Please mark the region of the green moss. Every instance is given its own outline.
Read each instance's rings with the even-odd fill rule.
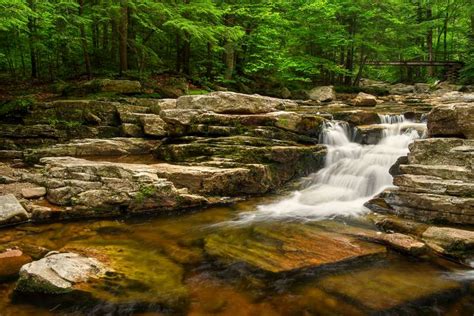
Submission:
[[[208,94],[209,92],[209,91],[201,89],[190,89],[192,90],[188,90],[188,95],[201,95]]]
[[[155,195],[157,191],[156,187],[150,186],[141,186],[140,189],[135,198],[136,201],[141,204],[142,203],[147,199],[150,198]]]
[[[34,102],[34,99],[30,97],[21,97],[23,98],[19,98],[5,102],[0,102],[0,116],[2,117],[9,116],[15,114],[17,114],[26,113],[31,106]]]

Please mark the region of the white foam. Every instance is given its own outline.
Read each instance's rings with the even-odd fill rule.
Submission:
[[[315,220],[340,216],[354,216],[367,212],[364,203],[384,189],[392,185],[393,178],[389,173],[390,168],[398,158],[408,153],[408,145],[415,139],[420,137],[419,131],[427,127],[423,124],[406,121],[403,116],[381,116],[384,128],[383,139],[376,145],[368,145],[364,146],[351,141],[354,133],[346,122],[328,122],[321,135],[321,142],[327,144],[328,151],[324,168],[311,176],[311,180],[308,187],[294,193],[280,201],[270,204],[259,206],[256,211],[243,213],[236,222],[241,223],[278,219],[292,219]]]

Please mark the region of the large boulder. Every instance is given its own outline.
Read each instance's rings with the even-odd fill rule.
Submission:
[[[42,158],[40,162],[46,165],[43,173],[38,175],[32,174],[25,175],[25,179],[41,184],[47,188],[47,198],[52,204],[67,206],[65,209],[55,214],[56,218],[62,219],[67,218],[100,217],[115,216],[125,211],[129,213],[158,212],[168,211],[205,205],[208,201],[200,196],[191,195],[177,190],[171,181],[158,177],[156,168],[150,165],[90,161],[71,157],[59,157],[57,158]],[[45,220],[39,215],[33,214],[33,220]]]
[[[474,163],[473,157],[474,149],[474,140],[466,140],[455,138],[431,138],[427,139],[416,140],[409,146],[410,150],[408,157],[410,164],[433,165],[445,165],[466,167],[472,170]]]
[[[60,294],[67,293],[79,288],[82,284],[93,278],[99,278],[103,276],[107,270],[104,265],[95,259],[82,256],[75,253],[63,253],[51,252],[43,259],[29,263],[23,266],[20,271],[20,277],[17,284],[16,290],[22,292],[27,292],[53,294]]]
[[[456,103],[458,104],[441,105],[434,108],[428,115],[428,132],[431,137],[451,137],[474,138],[474,103]]]
[[[143,130],[145,134],[146,135],[154,137],[163,137],[167,135],[168,134],[166,122],[158,115],[152,114],[145,114],[147,115],[143,115],[140,119],[141,125],[143,126]]]
[[[377,105],[377,99],[375,96],[361,92],[357,95],[357,96],[353,101],[355,106],[368,107],[372,107]]]
[[[256,95],[249,95],[231,92],[215,92],[206,95],[186,96],[180,97],[177,101],[177,109],[194,109],[212,111],[218,113],[241,114],[251,114],[266,113],[275,111],[278,109],[284,109],[286,105],[292,105],[296,104],[292,101]]]
[[[85,83],[82,88],[89,88],[93,91],[98,92],[110,92],[124,94],[129,94],[140,93],[142,88],[140,81],[126,80],[99,79]]]
[[[414,93],[415,91],[415,87],[412,85],[408,85],[400,83],[398,84],[392,85],[390,88],[390,94],[398,95],[402,95]]]
[[[6,195],[0,196],[0,226],[3,225],[18,223],[28,220],[29,215],[13,194]]]
[[[348,122],[349,124],[358,126],[359,125],[365,125],[380,124],[381,122],[379,115],[375,112],[371,111],[355,110],[353,111],[345,111],[337,112],[333,114],[334,119]]]
[[[40,158],[47,157],[55,157],[66,156],[77,157],[100,156],[113,156],[136,155],[142,155],[149,154],[161,143],[156,140],[148,140],[140,138],[112,138],[110,139],[86,139],[74,140],[68,143],[55,145],[36,149],[30,149],[25,151],[24,154],[25,159],[32,162],[37,162]]]
[[[471,231],[445,227],[429,227],[422,235],[423,240],[433,249],[438,252],[447,255],[462,257],[468,256],[468,259],[474,259],[474,231]]]
[[[335,90],[333,86],[319,86],[321,87],[316,87],[309,91],[308,95],[311,100],[322,102],[328,102],[336,100],[336,94]]]

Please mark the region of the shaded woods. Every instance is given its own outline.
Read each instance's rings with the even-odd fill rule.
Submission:
[[[35,79],[49,81],[117,75],[144,79],[152,75],[166,72],[179,73],[200,84],[208,82],[227,83],[246,83],[250,81],[272,81],[294,88],[311,82],[356,85],[362,76],[391,81],[427,81],[443,78],[443,67],[373,67],[366,64],[371,61],[462,61],[466,65],[462,73],[464,82],[474,79],[472,50],[474,46],[474,6],[471,0],[392,0],[386,1],[356,0],[160,0],[0,0],[0,71],[10,79]]]

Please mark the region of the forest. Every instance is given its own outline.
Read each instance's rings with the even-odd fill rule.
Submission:
[[[295,88],[317,83],[344,85],[357,85],[362,77],[395,82],[433,82],[443,77],[443,69],[439,67],[374,67],[367,64],[373,61],[462,61],[464,66],[459,79],[465,84],[474,81],[474,3],[470,0],[237,0],[0,0],[0,70],[3,80],[33,80],[43,82],[84,79],[95,77],[138,78],[142,80],[166,73],[183,75],[193,83],[203,86],[212,83],[224,85],[245,84],[252,82],[285,86]]]

